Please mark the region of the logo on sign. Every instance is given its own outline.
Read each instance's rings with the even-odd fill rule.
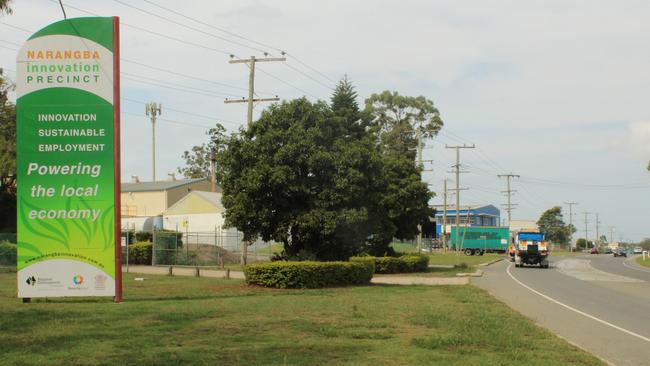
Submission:
[[[27,284],[31,286],[35,286],[36,282],[36,278],[33,276],[29,276],[26,281]]]
[[[76,285],[80,285],[82,284],[84,280],[83,276],[79,275],[77,275],[73,277],[73,283]]]

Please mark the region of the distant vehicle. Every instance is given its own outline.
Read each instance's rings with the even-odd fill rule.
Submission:
[[[636,254],[641,254],[643,253],[643,249],[640,247],[636,247],[633,249],[633,253]]]
[[[542,268],[549,268],[549,263],[547,258],[549,253],[547,243],[545,240],[545,235],[537,231],[521,231],[513,238],[515,239],[514,246],[515,251],[514,256],[515,267],[522,267],[526,264],[531,265],[538,265]]]
[[[627,253],[626,251],[622,249],[618,249],[613,252],[613,256],[616,257],[627,257]]]
[[[597,248],[595,247],[590,250],[590,254],[599,254],[599,252]]]
[[[613,253],[612,249],[608,247],[608,248],[605,249],[605,254],[611,254]]]

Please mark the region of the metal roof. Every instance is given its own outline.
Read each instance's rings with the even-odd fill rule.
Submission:
[[[198,178],[194,179],[185,179],[170,181],[145,182],[131,183],[121,183],[121,192],[135,192],[158,191],[165,191],[176,188],[208,180],[207,178]]]

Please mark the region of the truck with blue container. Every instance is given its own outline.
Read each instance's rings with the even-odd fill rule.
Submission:
[[[508,227],[476,227],[460,227],[458,231],[458,243],[456,243],[456,227],[451,227],[451,232],[449,237],[450,249],[455,250],[459,250],[463,252],[467,255],[482,255],[486,253],[507,253],[510,233]]]
[[[516,267],[522,267],[525,265],[538,265],[542,268],[549,268],[549,264],[548,260],[549,250],[544,234],[535,229],[528,230],[522,230],[515,233],[511,240],[510,256]]]

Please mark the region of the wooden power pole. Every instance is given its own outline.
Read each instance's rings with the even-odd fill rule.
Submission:
[[[255,65],[259,62],[277,62],[286,61],[285,57],[270,58],[272,57],[257,58],[251,55],[250,59],[236,59],[228,61],[230,64],[245,63],[249,68],[249,82],[248,99],[232,100],[226,99],[225,104],[236,103],[248,103],[247,120],[247,127],[251,126],[253,119],[253,112],[254,102],[270,102],[279,100],[278,96],[271,98],[254,98],[254,93]],[[249,244],[245,241],[241,241],[242,248],[240,261],[242,265],[245,265],[247,261],[247,248]]]

